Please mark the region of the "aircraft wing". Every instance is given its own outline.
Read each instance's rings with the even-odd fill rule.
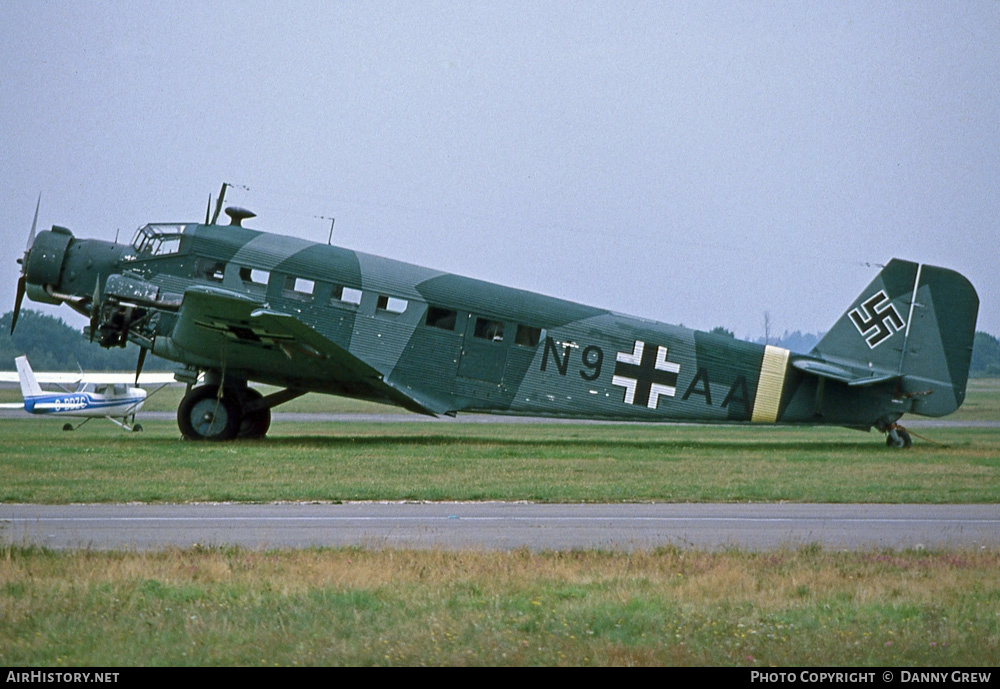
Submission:
[[[135,373],[117,372],[95,372],[91,373],[55,372],[34,372],[35,377],[40,384],[50,384],[74,387],[82,383],[135,385]],[[141,373],[139,380],[139,386],[160,385],[177,383],[172,373],[166,372]],[[19,383],[18,372],[0,371],[0,383]]]
[[[344,394],[356,394],[379,397],[413,411],[434,416],[452,411],[447,403],[408,387],[399,386],[385,379],[385,375],[339,344],[329,339],[294,315],[269,309],[261,302],[230,291],[207,286],[198,286],[187,289],[172,336],[174,342],[184,348],[197,353],[215,348],[213,356],[218,357],[218,340],[205,336],[211,332],[220,333],[241,346],[230,350],[241,359],[232,358],[232,365],[252,371],[266,370],[276,372],[271,377],[284,375],[292,388],[295,378],[332,381],[332,387]]]

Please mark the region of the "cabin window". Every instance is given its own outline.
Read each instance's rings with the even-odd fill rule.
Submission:
[[[269,271],[260,270],[247,267],[241,267],[239,270],[240,279],[245,283],[254,284],[262,286],[267,286],[269,279]]]
[[[225,263],[205,258],[199,258],[196,263],[195,272],[195,278],[203,279],[215,282],[222,282],[224,277]]]
[[[286,276],[282,293],[284,297],[301,301],[307,301],[311,299],[315,285],[314,281],[292,276]]]
[[[361,303],[362,292],[356,289],[337,285],[334,285],[332,291],[330,299],[330,304],[340,304],[345,303],[357,306]]]
[[[453,310],[433,306],[429,306],[427,312],[425,322],[426,326],[452,331],[455,329],[457,318],[457,312]]]
[[[406,309],[408,304],[407,300],[402,299],[385,295],[379,295],[377,303],[377,310],[397,314],[403,313]]]
[[[474,337],[498,342],[503,340],[504,326],[502,322],[486,319],[487,318],[477,317],[474,330]]]
[[[533,347],[537,346],[540,340],[541,330],[540,328],[518,324],[515,336],[515,344],[527,347]]]

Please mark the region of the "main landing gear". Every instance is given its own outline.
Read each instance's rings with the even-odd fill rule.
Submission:
[[[912,439],[910,433],[904,428],[896,424],[892,424],[887,431],[886,442],[887,447],[899,449],[909,449],[912,445]]]
[[[178,410],[178,423],[183,437],[193,440],[229,440],[236,437],[240,429],[242,416],[240,403],[236,398],[235,390],[231,388],[220,388],[210,385],[204,385],[192,389],[182,400]]]
[[[129,422],[129,417],[125,417],[120,421],[109,416],[105,418],[125,430],[132,432],[141,432],[143,428],[141,424],[135,423],[135,416],[133,413]],[[98,417],[89,417],[75,426],[70,423],[65,423],[62,428],[63,431],[73,431],[79,428],[85,424],[90,420]]]
[[[211,382],[188,390],[178,409],[178,424],[184,438],[191,440],[203,440],[220,441],[236,439],[261,439],[267,434],[271,421],[271,408],[286,401],[302,395],[305,391],[286,389],[264,397],[259,391],[248,387],[246,383],[221,385]]]

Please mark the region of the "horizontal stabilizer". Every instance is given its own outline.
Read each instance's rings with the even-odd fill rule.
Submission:
[[[873,374],[864,375],[847,367],[820,360],[805,358],[796,358],[791,361],[793,367],[807,374],[814,375],[818,377],[845,383],[850,386],[864,386],[899,380],[901,376],[894,374],[871,375]]]

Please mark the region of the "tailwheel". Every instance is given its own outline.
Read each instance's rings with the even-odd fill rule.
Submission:
[[[886,437],[886,443],[887,447],[899,449],[906,449],[912,447],[912,439],[910,433],[904,428],[894,424],[889,430]]]
[[[271,412],[269,407],[263,407],[254,411],[244,412],[237,435],[239,438],[252,439],[260,439],[265,436],[269,428],[271,420]],[[262,399],[263,395],[255,389],[247,387],[244,395],[243,404],[244,409]]]
[[[237,396],[228,388],[223,389],[220,396],[218,388],[212,385],[203,385],[193,389],[185,395],[178,409],[178,422],[182,435],[187,439],[221,441],[235,438],[240,429],[242,416]]]

